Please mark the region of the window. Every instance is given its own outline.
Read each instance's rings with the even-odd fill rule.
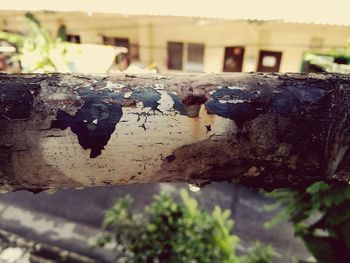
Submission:
[[[182,70],[183,68],[183,43],[177,42],[168,42],[167,46],[168,54],[168,69],[178,70]]]
[[[67,40],[68,42],[77,43],[81,43],[80,36],[78,35],[68,34],[67,36]]]
[[[129,52],[131,61],[138,61],[140,56],[139,53],[139,45],[137,44],[132,44],[131,43]]]
[[[167,51],[168,49],[168,69],[179,70],[183,70],[191,72],[202,72],[204,65],[204,44],[192,43],[185,44],[180,42],[168,42]]]
[[[259,59],[257,69],[258,72],[278,72],[280,67],[282,52],[272,51],[265,51],[261,50],[259,54]]]
[[[223,70],[225,72],[241,72],[243,63],[244,51],[245,51],[244,47],[238,46],[230,46],[232,47],[227,47],[225,48],[225,52]]]
[[[116,56],[115,62],[121,70],[124,70],[129,66],[130,62],[130,45],[129,40],[128,38],[110,37],[103,36],[103,44],[108,45],[119,47],[124,47],[128,49],[128,53],[122,53]]]
[[[188,44],[187,47],[187,56],[186,71],[195,72],[202,72],[203,70],[204,64],[203,66],[204,56],[204,44]]]
[[[128,38],[110,37],[103,36],[103,44],[105,45],[109,45],[119,47],[124,47],[128,49],[130,48],[129,38],[128,40]]]

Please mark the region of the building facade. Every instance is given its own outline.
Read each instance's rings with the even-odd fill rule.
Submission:
[[[62,24],[66,26],[69,40],[73,42],[96,44],[106,44],[127,47],[130,53],[124,58],[116,58],[117,63],[127,60],[127,64],[138,62],[146,66],[153,63],[162,72],[238,72],[263,71],[300,72],[304,52],[311,51],[323,52],[333,48],[343,48],[350,37],[350,26],[320,25],[314,24],[286,23],[275,21],[242,21],[177,17],[145,16],[126,16],[111,14],[47,12],[38,12],[34,14],[46,28],[54,33]],[[23,12],[3,11],[0,14],[0,29],[25,34],[27,30]]]

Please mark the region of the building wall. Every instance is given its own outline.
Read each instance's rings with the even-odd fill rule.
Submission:
[[[66,24],[69,34],[79,34],[82,43],[89,43],[102,44],[102,36],[127,37],[131,44],[138,45],[139,49],[140,61],[146,65],[155,62],[162,73],[167,71],[167,41],[175,41],[189,43],[205,43],[204,66],[204,72],[221,72],[223,68],[224,52],[225,46],[245,46],[245,52],[242,71],[256,71],[260,50],[283,51],[280,72],[296,72],[300,71],[303,52],[308,51],[312,38],[323,38],[323,46],[317,50],[328,50],[333,47],[342,47],[350,37],[350,27],[340,26],[270,22],[261,22],[214,20],[191,18],[145,17],[138,17],[134,16],[128,17],[114,15],[100,14],[70,13],[40,13],[34,14],[50,31],[55,32],[61,24]],[[1,12],[0,17],[0,29],[21,32],[25,33],[26,29],[23,13],[17,12]]]

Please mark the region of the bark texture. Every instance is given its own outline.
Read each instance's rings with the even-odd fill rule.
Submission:
[[[273,74],[251,73],[245,74],[118,75],[72,75],[58,74],[42,75],[38,74],[16,75],[0,74],[0,189],[12,191],[22,189],[36,191],[53,188],[156,182],[185,182],[201,185],[214,181],[239,181],[251,186],[273,189],[279,187],[303,185],[319,180],[336,181],[348,181],[350,177],[350,154],[348,150],[350,145],[350,77],[346,75],[328,74]]]

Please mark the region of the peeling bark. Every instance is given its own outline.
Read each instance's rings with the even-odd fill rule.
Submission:
[[[53,188],[173,181],[203,185],[212,181],[238,181],[251,186],[272,189],[280,187],[304,185],[316,181],[348,181],[350,177],[350,155],[348,150],[350,143],[350,77],[346,75],[330,74],[273,74],[251,73],[247,74],[118,75],[90,75],[42,74],[10,75],[0,74],[0,189],[10,191],[25,189],[36,191]]]

